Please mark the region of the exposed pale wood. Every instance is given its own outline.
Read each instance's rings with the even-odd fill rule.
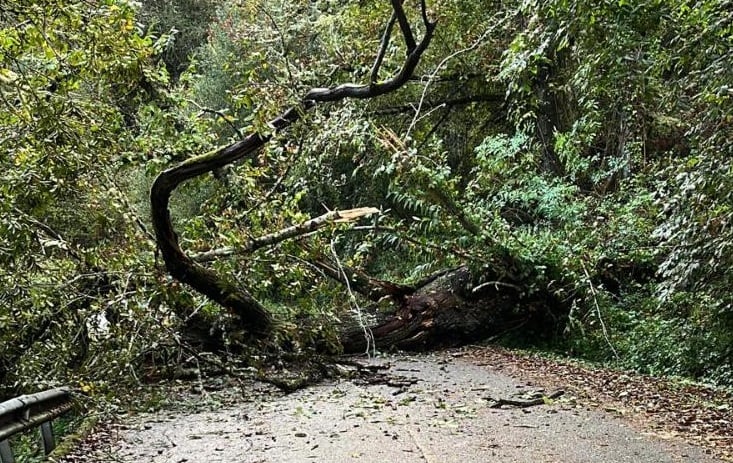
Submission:
[[[320,216],[290,227],[253,239],[241,246],[237,247],[227,247],[209,251],[191,254],[191,258],[197,262],[205,262],[214,260],[223,257],[231,256],[236,254],[240,255],[250,253],[258,249],[276,244],[291,238],[303,235],[317,230],[331,223],[347,223],[355,221],[359,218],[379,213],[379,209],[371,207],[363,207],[354,209],[339,211],[332,211]]]

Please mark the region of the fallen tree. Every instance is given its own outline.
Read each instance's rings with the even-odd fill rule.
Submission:
[[[411,293],[401,295],[394,311],[388,311],[370,319],[369,327],[343,326],[340,340],[345,352],[365,352],[372,348],[424,349],[435,346],[452,346],[498,335],[519,328],[525,329],[527,333],[552,331],[561,312],[560,304],[545,295],[528,296],[522,286],[505,281],[494,280],[477,283],[477,279],[485,277],[492,272],[485,268],[480,277],[472,272],[466,265],[441,272],[418,284]],[[366,307],[365,312],[369,314],[379,313]]]
[[[267,338],[276,323],[266,308],[254,298],[244,283],[220,274],[206,266],[207,262],[233,254],[245,253],[311,232],[329,223],[353,220],[378,211],[368,208],[333,212],[278,232],[254,239],[240,249],[227,248],[189,255],[182,250],[170,218],[169,202],[172,192],[184,182],[253,156],[278,133],[283,131],[299,120],[310,109],[321,103],[335,102],[349,98],[368,99],[387,94],[401,88],[411,77],[433,36],[436,24],[429,19],[425,1],[420,2],[420,14],[424,31],[421,39],[417,41],[400,0],[392,0],[392,15],[387,23],[368,84],[345,84],[332,88],[313,88],[296,104],[269,122],[270,133],[253,132],[233,144],[187,160],[160,173],[153,183],[150,195],[153,224],[157,243],[167,269],[173,277],[224,307],[230,314],[228,331],[244,330],[254,337]],[[357,269],[351,269],[325,259],[317,259],[312,262],[323,274],[337,280],[376,304],[364,307],[358,316],[343,324],[339,338],[345,352],[359,352],[374,347],[414,348],[427,345],[463,342],[498,333],[514,326],[546,320],[552,303],[542,298],[528,298],[520,281],[510,271],[517,263],[506,257],[499,268],[485,268],[473,272],[464,266],[441,272],[415,285],[409,286],[376,279]],[[399,72],[387,80],[379,81],[379,73],[395,23],[399,27],[407,53]],[[203,337],[210,336],[213,330],[198,314],[190,313],[184,315],[189,326]],[[389,300],[391,310],[375,310]],[[473,224],[468,231],[478,232],[478,225]]]

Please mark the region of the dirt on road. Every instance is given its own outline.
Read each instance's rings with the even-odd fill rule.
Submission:
[[[287,395],[261,392],[231,401],[234,388],[223,388],[228,399],[219,400],[216,393],[194,394],[162,411],[125,415],[115,427],[110,439],[81,461],[178,463],[191,462],[283,462],[425,463],[520,462],[534,463],[691,462],[708,463],[722,460],[709,449],[684,442],[677,435],[644,429],[644,424],[623,419],[617,411],[593,406],[571,385],[567,388],[557,381],[540,382],[500,372],[504,360],[489,356],[478,362],[475,352],[464,350],[412,356],[388,356],[367,362],[389,367],[388,374],[396,380],[378,384],[341,380],[324,383]],[[191,405],[198,402],[217,406],[196,406],[192,414]]]

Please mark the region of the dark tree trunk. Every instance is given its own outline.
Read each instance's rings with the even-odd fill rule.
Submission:
[[[374,315],[369,326],[364,327],[352,321],[343,325],[340,339],[345,353],[364,352],[374,347],[382,349],[390,347],[417,350],[438,346],[459,345],[501,334],[519,327],[527,334],[553,335],[564,316],[561,306],[550,295],[541,294],[528,297],[519,285],[503,281],[490,281],[476,285],[477,278],[465,267],[458,267],[418,286],[414,293],[403,297],[396,311]],[[369,317],[369,308],[365,308],[365,317]]]

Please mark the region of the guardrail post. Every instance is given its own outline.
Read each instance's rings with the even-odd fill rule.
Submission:
[[[23,395],[0,403],[0,463],[14,463],[15,461],[8,438],[20,432],[40,427],[41,439],[46,456],[55,448],[55,441],[52,430],[51,421],[72,409],[73,405],[73,398],[69,389],[64,387],[48,390],[28,395]]]
[[[40,427],[41,437],[45,455],[49,455],[55,447],[55,442],[52,428],[51,421],[47,421],[42,423]]]
[[[0,463],[14,463],[15,461],[8,440],[0,441]]]

